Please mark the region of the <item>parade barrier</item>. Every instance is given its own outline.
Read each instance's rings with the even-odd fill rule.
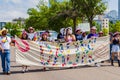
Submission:
[[[106,37],[96,38],[86,40],[82,41],[78,41],[70,43],[65,43],[47,42],[37,42],[26,40],[22,40],[18,38],[16,38],[15,55],[16,53],[16,62],[21,64],[24,65],[33,66],[50,67],[73,67],[77,66],[90,65],[95,63],[98,62],[104,61],[109,59],[109,38],[107,35]]]

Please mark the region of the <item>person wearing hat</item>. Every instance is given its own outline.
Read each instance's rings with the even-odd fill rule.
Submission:
[[[91,29],[90,34],[88,34],[87,38],[90,39],[88,38],[98,37],[97,33],[96,35],[96,30],[97,30],[95,26],[94,25]]]
[[[73,34],[72,33],[72,28],[70,27],[69,26],[66,30],[66,34],[64,38],[66,42],[70,42],[68,43],[75,41],[76,41],[75,35]]]
[[[82,33],[80,28],[77,28],[75,32],[76,41],[81,40],[83,40]]]
[[[62,28],[61,27],[60,32],[57,37],[57,40],[60,42],[64,41],[64,35],[65,37],[64,32],[65,34],[65,28]]]
[[[21,39],[24,40],[28,40],[28,34],[25,30],[22,32]],[[22,73],[24,73],[28,71],[28,66],[26,65],[22,65]],[[25,54],[24,53],[24,55],[25,55]]]
[[[119,48],[120,40],[120,36],[118,32],[116,32],[116,34],[115,32],[111,41],[112,45],[112,47],[111,54],[112,52],[111,57],[111,65],[114,66],[113,62],[114,60],[115,55],[117,55],[118,61],[118,65],[120,68],[120,46]]]
[[[99,34],[99,37],[103,37],[103,32],[101,31],[97,34]]]
[[[82,36],[83,40],[87,40],[87,34],[84,30],[82,33]]]
[[[0,50],[1,48],[0,52],[1,56],[2,66],[3,74],[8,74],[9,76],[10,72],[10,48],[11,38],[8,36],[7,35],[8,30],[4,28],[3,28],[1,32],[0,43]]]
[[[96,34],[96,30],[97,30],[95,26],[93,26],[90,31],[90,34],[88,34],[87,39],[92,38],[97,38],[98,36],[98,34]],[[96,63],[95,62],[95,66],[100,67],[100,64]]]
[[[39,41],[48,41],[48,34],[45,32],[44,31],[41,35],[41,40]]]
[[[35,39],[33,38],[37,35],[36,34],[33,27],[29,27],[28,31],[29,31],[28,35],[28,39],[33,40]]]

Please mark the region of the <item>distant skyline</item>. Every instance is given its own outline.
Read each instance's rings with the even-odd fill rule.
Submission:
[[[39,1],[40,0],[0,0],[0,22],[4,22],[5,20],[5,22],[12,21],[12,19],[20,17],[27,18],[29,17],[27,13],[27,10],[30,8],[35,8]],[[114,10],[118,11],[118,2],[117,1],[119,0],[109,0],[108,4],[108,8],[109,10],[108,11]]]
[[[108,7],[110,11],[113,10],[119,11],[118,10],[118,0],[110,0],[108,3]]]

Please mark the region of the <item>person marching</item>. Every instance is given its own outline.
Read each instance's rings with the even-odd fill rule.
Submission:
[[[1,32],[0,43],[0,50],[1,48],[0,52],[2,64],[3,74],[5,74],[10,75],[11,71],[10,73],[10,48],[11,38],[8,36],[7,35],[8,30],[4,28],[3,28]]]
[[[44,32],[41,34],[41,40],[40,41],[46,42],[50,41],[48,39],[48,33]],[[48,69],[49,71],[49,68],[43,67],[43,71],[46,71]],[[41,55],[42,55],[42,54],[41,53]]]
[[[120,45],[119,47],[120,41],[120,37],[118,32],[114,33],[111,43],[113,43],[112,48],[111,54],[112,52],[111,57],[111,65],[114,66],[113,61],[116,54],[118,58],[118,65],[120,68]]]
[[[98,34],[96,33],[97,29],[95,26],[93,26],[90,31],[90,34],[88,34],[87,39],[94,38],[98,38]],[[100,64],[96,63],[95,62],[95,66],[100,67]]]
[[[22,34],[21,39],[24,40],[28,40],[28,35],[26,31],[23,31]],[[24,73],[28,71],[28,66],[26,65],[22,65],[22,73]]]
[[[76,41],[75,35],[73,34],[72,33],[72,28],[70,27],[69,26],[66,30],[66,34],[64,38],[66,42],[70,43],[71,42]]]
[[[36,41],[37,37],[37,33],[35,31],[33,27],[29,27],[28,31],[29,31],[28,35],[28,39],[31,40]]]
[[[65,32],[65,28],[61,28],[60,31],[60,32],[57,36],[58,41],[60,42],[64,42],[64,38],[65,34],[64,36]]]
[[[101,30],[98,34],[99,36],[97,37],[103,37],[103,32]]]
[[[79,28],[77,28],[75,32],[76,41],[77,41],[80,40],[78,41],[83,40],[82,33],[81,29]]]

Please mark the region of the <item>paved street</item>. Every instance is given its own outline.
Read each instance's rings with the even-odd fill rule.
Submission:
[[[107,62],[104,63],[101,63],[102,66],[101,67],[89,66],[80,67],[72,69],[55,70],[43,71],[42,71],[40,67],[30,67],[30,68],[29,72],[25,73],[21,73],[21,65],[15,63],[14,55],[12,55],[11,60],[11,70],[12,74],[10,75],[2,75],[1,70],[0,71],[0,80],[120,80],[120,67],[117,67],[117,63],[116,62],[114,67],[109,65],[111,64]]]

